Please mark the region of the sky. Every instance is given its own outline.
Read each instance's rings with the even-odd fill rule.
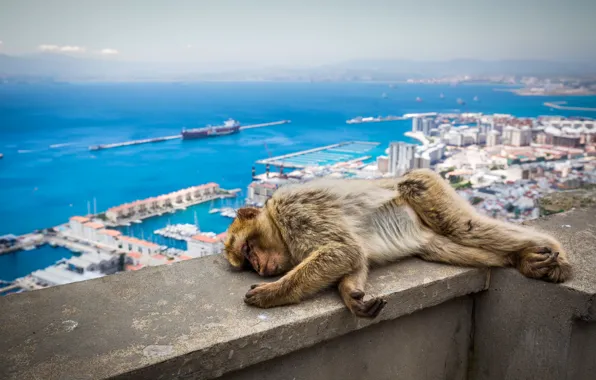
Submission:
[[[18,55],[44,51],[68,55],[148,62],[236,62],[306,66],[364,59],[444,60],[465,58],[495,60],[506,59],[542,59],[564,61],[596,59],[596,0],[552,0],[386,0],[287,0],[117,0],[0,0],[0,53]]]

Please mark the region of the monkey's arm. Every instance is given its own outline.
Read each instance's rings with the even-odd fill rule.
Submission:
[[[330,242],[316,249],[303,261],[280,279],[274,282],[254,285],[245,297],[245,302],[251,305],[266,308],[296,303],[309,296],[314,294],[350,274],[365,263],[364,256],[356,245],[334,242]]]

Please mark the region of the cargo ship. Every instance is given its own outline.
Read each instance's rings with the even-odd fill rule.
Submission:
[[[225,125],[217,126],[208,126],[200,128],[185,130],[183,129],[181,133],[183,140],[197,139],[209,137],[213,137],[232,134],[236,133],[240,131],[240,124],[237,120],[229,119],[223,123]]]

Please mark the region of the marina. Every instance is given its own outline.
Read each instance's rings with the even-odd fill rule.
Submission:
[[[278,156],[256,161],[258,164],[271,165],[281,167],[301,169],[310,166],[319,166],[332,165],[344,162],[352,162],[358,160],[363,160],[370,157],[365,154],[380,144],[375,142],[348,141],[293,153]]]
[[[89,146],[89,150],[94,151],[110,149],[144,144],[161,142],[179,139],[192,139],[204,137],[211,137],[229,135],[243,130],[266,127],[286,124],[291,122],[291,119],[271,122],[240,126],[240,124],[237,125],[224,130],[222,126],[222,132],[218,132],[216,127],[211,127],[209,126],[195,130],[183,130],[181,134],[177,135],[159,137],[128,141],[126,142],[96,145]]]

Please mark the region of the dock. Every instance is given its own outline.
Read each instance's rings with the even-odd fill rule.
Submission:
[[[181,138],[181,135],[174,135],[172,136],[168,136],[152,138],[139,140],[135,140],[126,142],[118,143],[106,144],[91,146],[90,145],[89,150],[99,150],[116,148],[142,144],[153,143],[172,140]]]
[[[363,154],[371,150],[381,143],[373,142],[348,141],[302,151],[264,159],[256,161],[257,164],[271,165],[279,167],[301,169],[310,166],[314,166],[331,165],[339,163],[352,162],[355,160],[362,159]]]
[[[89,150],[93,151],[109,149],[138,145],[144,144],[161,142],[166,141],[182,138],[182,135],[174,135],[170,136],[167,136],[136,140],[118,143],[105,144],[95,145],[89,146]],[[287,124],[291,122],[291,120],[282,120],[279,121],[264,123],[241,126],[239,129],[242,130],[258,128]]]
[[[257,128],[272,126],[287,124],[291,122],[291,120],[280,120],[282,121],[278,121],[266,123],[257,124],[242,126],[241,125],[240,130],[243,130]]]

